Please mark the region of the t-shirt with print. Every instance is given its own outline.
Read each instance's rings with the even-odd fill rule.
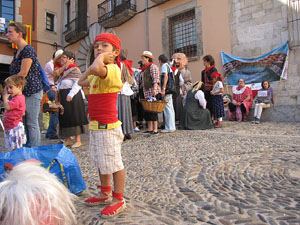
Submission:
[[[99,130],[112,129],[117,127],[121,125],[121,123],[117,117],[117,100],[118,94],[122,89],[121,70],[117,65],[113,64],[106,65],[107,69],[107,76],[103,79],[98,76],[92,75],[88,76],[88,80],[90,84],[90,89],[88,99],[88,109],[90,116],[90,121],[89,128],[92,130]]]
[[[13,75],[19,73],[21,69],[21,64],[23,59],[28,58],[32,59],[32,63],[30,68],[26,77],[26,83],[24,88],[23,93],[26,96],[31,96],[31,95],[39,92],[43,87],[40,71],[40,66],[37,59],[35,51],[33,47],[29,45],[26,45],[20,52],[18,56],[16,58],[16,54],[17,50],[14,54],[14,57],[10,67],[9,70],[10,75]]]
[[[14,97],[8,102],[8,103],[10,107],[10,110],[6,111],[3,118],[3,123],[5,130],[9,130],[14,128],[15,127],[20,123],[18,122],[22,122],[22,118],[25,112],[26,108],[25,100],[25,96],[23,95],[18,95]]]
[[[213,89],[213,93],[219,92],[223,87],[223,83],[220,81],[218,81],[214,84]],[[218,95],[222,95],[222,93],[218,93],[220,94],[216,94]]]

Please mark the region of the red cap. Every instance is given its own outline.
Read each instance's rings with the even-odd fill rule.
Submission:
[[[222,79],[223,81],[222,76],[219,72],[213,72],[211,75],[211,79],[213,79],[219,77],[222,82]]]
[[[121,52],[121,42],[119,38],[115,35],[111,33],[102,33],[98,35],[97,35],[95,39],[94,44],[96,44],[96,42],[100,41],[104,41],[111,44],[112,45]],[[116,59],[118,65],[120,68],[120,62],[119,55]]]

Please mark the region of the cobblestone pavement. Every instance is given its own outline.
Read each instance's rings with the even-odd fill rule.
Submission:
[[[128,204],[128,208],[124,213],[113,219],[101,219],[99,214],[101,207],[88,207],[83,204],[83,200],[88,196],[97,193],[96,186],[99,182],[96,170],[89,165],[88,154],[88,135],[83,136],[84,145],[80,148],[72,150],[79,162],[88,190],[81,194],[76,202],[78,223],[93,225],[103,224],[107,225],[112,224],[219,224],[229,225],[234,224],[268,224],[275,225],[300,224],[300,124],[278,123],[264,123],[256,125],[250,123],[224,122],[223,128],[200,131],[178,131],[174,133],[154,135],[137,133],[133,135],[133,139],[123,143],[122,154],[127,173],[125,190],[124,194]],[[43,144],[54,144],[58,141],[43,139]]]

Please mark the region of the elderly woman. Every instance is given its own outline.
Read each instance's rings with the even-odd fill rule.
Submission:
[[[72,145],[72,148],[77,148],[81,146],[81,140],[80,135],[87,132],[88,126],[87,128],[88,121],[85,112],[85,107],[83,97],[80,86],[78,85],[78,81],[81,76],[80,70],[74,62],[75,57],[73,53],[66,51],[64,51],[60,58],[60,65],[55,69],[54,73],[56,76],[59,75],[58,81],[59,99],[64,108],[64,114],[59,116],[59,132],[60,136],[65,138],[65,146],[71,146],[71,136],[75,136],[75,144]]]
[[[26,147],[40,146],[40,131],[38,119],[40,110],[40,104],[42,99],[43,93],[43,85],[41,77],[41,71],[40,67],[34,48],[26,43],[25,39],[27,34],[27,28],[21,23],[15,22],[17,23],[10,23],[8,26],[6,37],[7,36],[9,42],[16,44],[17,48],[14,54],[13,60],[10,66],[10,75],[20,75],[26,77],[26,83],[23,92],[25,99],[26,107],[25,116],[23,117],[23,121],[25,128],[27,139]]]
[[[250,87],[245,86],[245,82],[244,79],[239,79],[237,87],[233,87],[232,91],[233,93],[232,100],[233,101],[228,104],[229,109],[228,112],[228,120],[246,121],[246,116],[248,115],[253,103],[252,91]]]
[[[180,121],[180,129],[193,130],[199,130],[208,129],[212,127],[212,123],[210,113],[208,109],[206,109],[206,105],[207,103],[204,97],[204,84],[200,81],[194,85],[192,90],[189,90],[186,96],[185,97],[185,104],[183,109],[183,113],[182,117]]]
[[[141,79],[140,84],[140,88],[144,89],[143,90],[140,97],[142,99],[148,99],[152,97],[154,97],[159,93],[161,92],[160,87],[160,77],[159,70],[158,66],[153,63],[154,58],[151,52],[147,51],[144,51],[141,57],[142,59],[143,68],[141,68],[141,73],[140,77]],[[143,133],[158,134],[158,114],[156,113],[147,112],[145,111],[144,115],[145,119],[147,122],[148,126],[148,130]]]

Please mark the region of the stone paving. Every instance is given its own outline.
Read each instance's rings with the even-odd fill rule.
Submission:
[[[257,125],[246,122],[239,123],[225,121],[223,128],[200,131],[178,131],[174,133],[154,135],[137,133],[133,135],[133,139],[123,143],[122,154],[127,173],[125,190],[124,194],[128,204],[128,208],[124,213],[113,219],[101,219],[99,214],[101,207],[88,207],[83,204],[83,200],[88,196],[97,193],[96,186],[99,182],[96,170],[89,165],[88,154],[88,136],[84,134],[83,139],[84,144],[81,148],[72,150],[79,162],[88,190],[80,195],[76,203],[78,224],[98,225],[121,224],[221,224],[227,225],[236,224],[258,225],[263,224],[279,225],[294,224],[300,224],[300,124],[282,123],[272,123],[268,122]],[[43,144],[56,144],[56,140],[47,140],[43,138]],[[2,141],[4,132],[0,132]]]

